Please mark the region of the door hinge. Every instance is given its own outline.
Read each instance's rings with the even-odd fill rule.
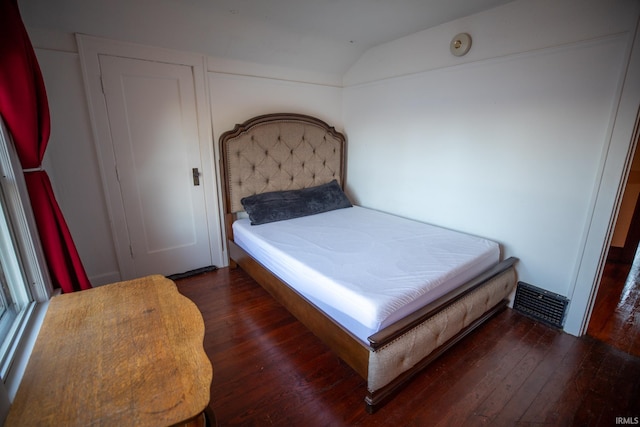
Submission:
[[[118,182],[119,184],[120,182],[119,172],[117,166],[116,164],[114,168],[115,170],[116,178]]]
[[[99,78],[100,79],[101,93],[102,91],[103,95],[105,94],[104,83],[103,77],[101,74]]]
[[[135,258],[134,255],[133,249],[131,243],[129,246],[131,258],[133,259]]]

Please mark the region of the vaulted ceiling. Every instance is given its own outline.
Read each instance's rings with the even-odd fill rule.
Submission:
[[[77,32],[158,46],[192,51],[229,59],[342,75],[368,48],[450,21],[507,3],[512,0],[108,0],[19,0],[19,7],[27,27],[73,33]]]

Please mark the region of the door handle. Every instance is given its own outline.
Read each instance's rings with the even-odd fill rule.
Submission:
[[[198,168],[192,168],[192,172],[193,182],[194,186],[199,186],[200,184],[200,179],[199,181],[200,173]]]

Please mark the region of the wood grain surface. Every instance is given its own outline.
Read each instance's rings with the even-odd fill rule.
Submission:
[[[43,425],[67,426],[108,425],[154,426],[173,425],[198,417],[208,404],[212,373],[212,366],[203,349],[204,323],[198,308],[188,299],[179,294],[174,283],[162,276],[150,276],[145,278],[122,282],[52,298],[22,382],[6,422],[6,426]]]

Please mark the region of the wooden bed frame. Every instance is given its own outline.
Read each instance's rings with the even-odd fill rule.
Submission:
[[[298,114],[278,113],[255,117],[220,136],[222,181],[224,190],[225,226],[231,268],[240,266],[309,329],[367,381],[366,409],[371,414],[394,395],[406,383],[427,365],[508,304],[508,298],[516,285],[515,258],[507,259],[460,287],[368,338],[369,345],[362,342],[264,267],[234,242],[232,224],[242,210],[240,198],[263,192],[304,188],[322,184],[335,179],[344,187],[345,137],[326,123],[316,118]]]

